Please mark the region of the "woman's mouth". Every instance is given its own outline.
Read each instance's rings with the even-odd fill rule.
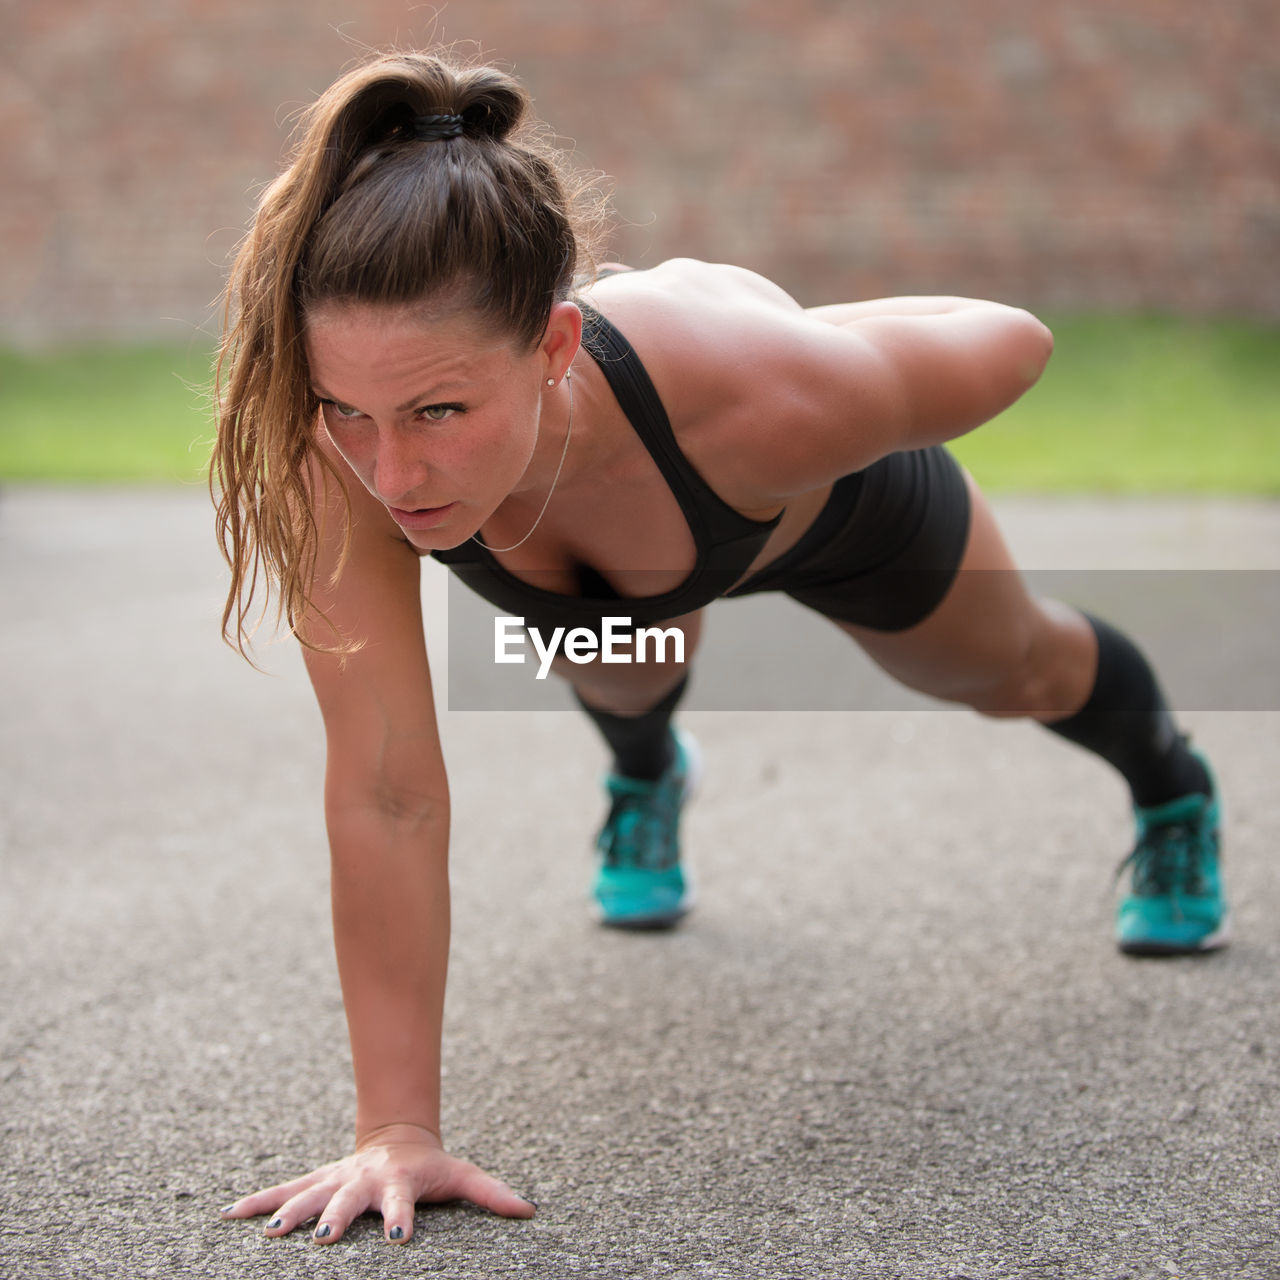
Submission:
[[[420,531],[434,528],[446,520],[455,508],[456,503],[451,503],[444,506],[411,510],[388,507],[389,512],[397,523],[406,530]]]

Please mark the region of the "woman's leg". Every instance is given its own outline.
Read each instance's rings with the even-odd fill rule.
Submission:
[[[609,811],[597,838],[598,866],[592,890],[600,922],[619,928],[658,928],[673,925],[690,907],[690,894],[680,859],[679,818],[696,772],[696,747],[687,735],[676,735],[670,724],[687,684],[688,670],[701,633],[701,612],[661,625],[684,631],[684,649],[682,662],[577,665],[557,659],[556,671],[572,682],[576,698],[602,735],[613,755],[613,766],[605,781]]]
[[[1207,766],[1179,733],[1146,658],[1122,633],[1064,604],[1031,596],[1019,574],[984,496],[966,475],[972,507],[970,532],[960,571],[943,601],[924,621],[902,632],[886,633],[847,623],[839,623],[885,671],[910,687],[997,717],[1031,717],[1115,765],[1129,783],[1138,815],[1139,843],[1133,854],[1133,893],[1122,903],[1117,938],[1124,949],[1148,954],[1208,949],[1225,941],[1224,912],[1217,870],[1217,804]]]
[[[1147,661],[1121,633],[1065,604],[1032,596],[1014,562],[985,497],[966,474],[971,510],[970,530],[960,570],[944,598],[925,620],[901,632],[882,632],[847,623],[840,624],[883,669],[908,686],[946,700],[967,704],[988,717],[1030,717],[1111,761],[1126,776],[1139,804],[1153,804],[1191,790],[1204,779],[1198,767],[1187,773],[1186,753]],[[1117,747],[1116,733],[1137,739]]]
[[[619,775],[645,781],[656,781],[668,770],[675,756],[674,740],[670,728],[672,717],[687,685],[689,667],[701,635],[702,615],[700,611],[663,625],[664,629],[676,628],[684,632],[683,662],[575,665],[559,658],[552,668],[572,683],[575,697],[604,738],[613,755],[613,771]]]
[[[984,496],[966,472],[965,480],[970,502],[970,525],[960,568],[943,599],[924,620],[902,631],[883,631],[845,622],[838,623],[884,670],[905,685],[943,700],[967,704],[985,715],[1003,717],[1030,716],[1046,722],[1064,719],[1083,708],[1093,686],[1098,658],[1094,633],[1081,613],[1055,601],[1036,598],[1029,593]]]

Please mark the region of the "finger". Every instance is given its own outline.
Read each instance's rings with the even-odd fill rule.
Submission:
[[[537,1210],[536,1204],[519,1196],[504,1183],[472,1165],[464,1165],[454,1184],[453,1191],[457,1196],[503,1217],[522,1218],[531,1218]]]
[[[326,1171],[318,1170],[285,1183],[270,1187],[238,1200],[220,1211],[224,1217],[244,1218],[265,1214],[272,1214],[294,1196],[306,1190],[322,1178]]]
[[[415,1200],[406,1181],[396,1181],[389,1184],[382,1195],[381,1210],[384,1222],[384,1233],[388,1241],[395,1243],[407,1243],[413,1235]]]
[[[333,1189],[330,1185],[320,1184],[308,1188],[284,1202],[266,1224],[265,1233],[272,1238],[287,1234],[301,1224],[319,1215],[330,1200]]]
[[[314,1239],[319,1243],[330,1244],[340,1240],[351,1222],[372,1205],[370,1193],[358,1182],[349,1182],[339,1188],[318,1211],[319,1218],[312,1233]]]

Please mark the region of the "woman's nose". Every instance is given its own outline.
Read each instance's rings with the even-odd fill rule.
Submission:
[[[374,484],[378,496],[390,506],[411,507],[415,505],[410,499],[415,492],[421,488],[428,475],[428,468],[415,443],[404,433],[392,429],[379,432],[374,469]]]

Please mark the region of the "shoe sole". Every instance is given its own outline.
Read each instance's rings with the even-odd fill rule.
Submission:
[[[1225,916],[1219,928],[1194,945],[1182,946],[1151,941],[1117,941],[1117,947],[1123,954],[1141,957],[1169,957],[1201,954],[1222,949],[1231,942],[1230,919]]]
[[[618,918],[606,918],[602,909],[597,906],[593,913],[595,922],[604,927],[633,932],[659,932],[672,928],[689,913],[693,905],[690,895],[686,892],[685,901],[677,912],[655,915]]]
[[[682,794],[682,804],[691,800],[695,795],[701,783],[704,764],[702,751],[697,739],[688,733],[677,731],[677,737],[684,752],[687,766],[685,782]]]

